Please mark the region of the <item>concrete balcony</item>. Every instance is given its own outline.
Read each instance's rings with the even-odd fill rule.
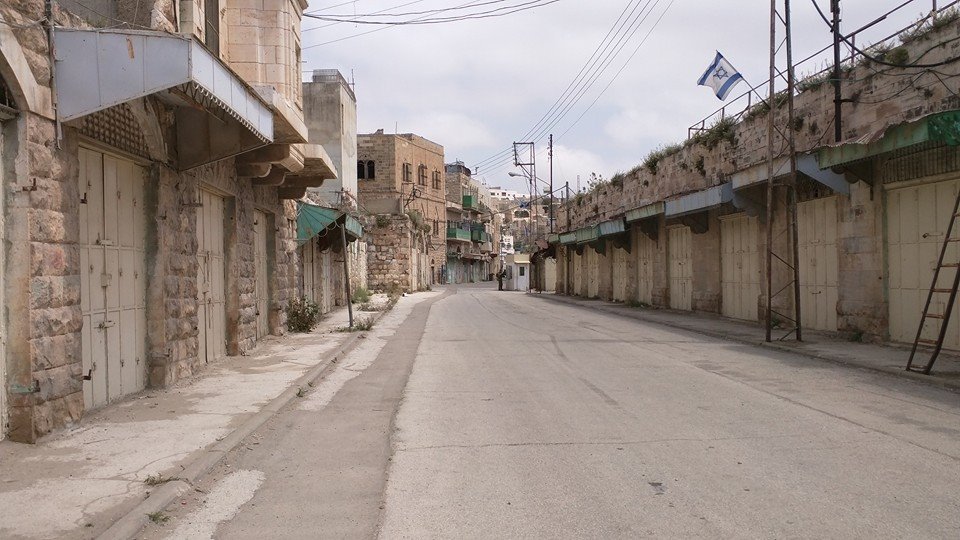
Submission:
[[[470,243],[471,241],[471,235],[470,231],[462,229],[456,228],[447,228],[447,241]]]

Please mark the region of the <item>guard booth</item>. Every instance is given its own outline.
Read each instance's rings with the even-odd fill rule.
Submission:
[[[531,262],[529,254],[514,254],[506,256],[506,268],[507,274],[504,284],[505,290],[514,291],[530,291],[530,278]]]

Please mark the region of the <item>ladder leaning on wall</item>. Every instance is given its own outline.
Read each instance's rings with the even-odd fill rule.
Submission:
[[[948,247],[951,243],[960,242],[960,237],[954,235],[954,229],[960,209],[960,190],[957,196],[944,238],[930,288],[920,321],[916,337],[912,347],[906,370],[925,374],[929,374],[941,350],[948,329],[948,325],[960,284],[960,262],[944,262]],[[930,319],[940,319],[940,326],[936,340],[922,338],[925,322]],[[932,346],[933,350],[926,364],[922,366],[913,364],[919,345]],[[943,313],[931,313],[930,308],[934,295],[945,295],[949,295]],[[954,270],[954,276],[951,288],[939,288],[940,272],[945,268],[950,268]]]

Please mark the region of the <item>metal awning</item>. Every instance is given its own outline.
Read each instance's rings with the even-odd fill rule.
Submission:
[[[595,226],[581,228],[575,231],[576,239],[577,243],[587,243],[595,241],[599,239],[599,228]]]
[[[560,235],[558,234],[550,234],[547,236],[547,240],[548,244],[555,244],[560,243]]]
[[[345,227],[349,242],[361,238],[363,234],[362,224],[354,217],[334,209],[297,201],[297,244],[303,244],[321,234],[326,234],[341,226]]]
[[[637,221],[654,217],[665,213],[665,208],[664,202],[656,202],[628,211],[625,217],[627,223],[631,223]]]
[[[623,218],[619,218],[612,220],[606,221],[599,224],[599,236],[602,237],[612,236],[626,232],[626,225]]]
[[[845,177],[830,170],[822,170],[813,154],[797,154],[797,172],[825,186],[838,193],[849,194],[850,189],[849,184]],[[750,187],[758,186],[767,182],[769,176],[768,163],[765,161],[733,173],[730,178],[734,191]],[[774,179],[789,175],[790,169],[789,157],[785,156],[773,160]]]
[[[577,237],[576,232],[566,232],[568,233],[563,233],[559,235],[559,243],[566,245],[575,244],[577,241]]]
[[[253,89],[223,63],[192,38],[154,31],[79,29],[57,28],[54,33],[57,100],[57,111],[60,121],[70,121],[142,97],[153,95],[176,107],[179,169],[184,170],[238,154],[274,141],[274,115],[270,108]]]
[[[870,133],[859,138],[821,149],[817,155],[819,166],[824,169],[850,164],[884,154],[918,147],[947,145],[952,146],[960,146],[960,110],[953,110],[933,114],[914,120],[892,126]]]
[[[732,184],[728,183],[724,183],[704,190],[692,193],[670,200],[665,201],[665,215],[669,218],[678,217],[695,213],[704,212],[722,205],[733,201],[733,191]]]

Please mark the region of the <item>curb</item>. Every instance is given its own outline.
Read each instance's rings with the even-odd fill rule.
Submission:
[[[359,344],[364,332],[354,332],[338,347],[316,365],[298,378],[283,392],[269,401],[266,405],[223,438],[212,445],[197,451],[185,469],[178,475],[178,479],[166,483],[151,491],[149,495],[135,507],[118,519],[107,529],[97,536],[98,540],[130,540],[136,538],[148,521],[147,514],[164,510],[173,502],[193,488],[193,484],[212,469],[246,438],[294,400],[302,387],[317,380],[322,376],[343,357],[348,354]],[[392,310],[392,306],[387,310],[379,312],[373,318],[374,324]]]
[[[870,365],[835,357],[814,351],[800,349],[776,342],[768,343],[762,340],[754,340],[697,327],[653,319],[643,316],[641,312],[633,313],[626,313],[604,303],[589,305],[573,300],[569,300],[564,296],[554,294],[547,296],[537,296],[546,300],[606,313],[671,328],[690,332],[736,343],[769,348],[835,364],[898,377],[915,382],[937,387],[956,392],[960,391],[960,381],[946,380],[904,370]]]

